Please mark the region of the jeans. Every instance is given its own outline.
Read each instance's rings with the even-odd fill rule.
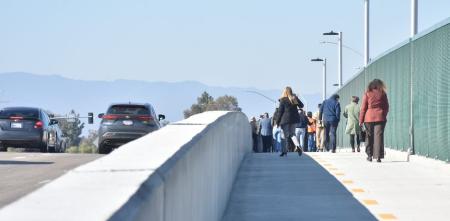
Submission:
[[[308,133],[308,152],[315,152],[316,150],[315,137],[315,133]]]
[[[272,146],[272,135],[268,135],[270,136],[262,136],[263,150],[263,152],[271,152]]]
[[[304,141],[305,141],[306,132],[306,128],[295,128],[295,135],[299,141],[300,145],[300,147],[304,150],[306,150]]]
[[[253,148],[252,148],[254,152],[258,152],[257,148],[258,142],[258,135],[254,133],[252,133],[252,140]]]
[[[287,153],[288,151],[288,140],[292,138],[291,137],[295,135],[295,124],[284,124],[286,125],[281,125],[282,133],[282,137],[281,135],[282,141],[282,153]]]
[[[327,150],[332,150],[334,153],[336,149],[336,133],[338,125],[339,122],[324,122],[325,130],[325,146]]]
[[[360,147],[360,138],[359,134],[350,134],[350,143],[353,150],[355,149],[355,139],[356,137],[356,142],[358,150]]]

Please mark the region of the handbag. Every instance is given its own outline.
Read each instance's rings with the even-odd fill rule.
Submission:
[[[361,133],[360,135],[362,136],[359,136],[359,141],[362,142],[366,142],[366,137],[367,135],[366,128],[363,124],[361,127]]]
[[[366,138],[366,131],[361,131],[360,142],[365,142]]]

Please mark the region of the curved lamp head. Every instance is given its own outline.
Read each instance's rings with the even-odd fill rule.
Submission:
[[[322,34],[325,35],[339,35],[339,33],[332,31],[325,33]]]

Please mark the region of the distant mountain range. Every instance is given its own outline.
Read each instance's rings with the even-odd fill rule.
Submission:
[[[188,109],[202,92],[206,91],[215,98],[224,95],[229,95],[237,97],[240,106],[245,114],[250,117],[266,112],[273,113],[275,104],[262,96],[275,100],[280,96],[282,89],[276,90],[261,90],[254,88],[220,87],[209,86],[195,81],[189,81],[172,83],[164,82],[154,82],[127,80],[103,81],[93,81],[75,80],[55,75],[41,75],[19,72],[0,74],[0,107],[11,106],[29,106],[40,107],[63,115],[73,109],[84,116],[89,112],[94,112],[95,116],[99,113],[105,112],[110,103],[121,102],[142,102],[152,104],[158,113],[165,114],[168,121],[173,122],[183,119],[183,110]],[[321,99],[321,94],[303,94],[309,105],[309,109],[315,110],[317,104]],[[97,129],[97,124],[87,127],[87,129]]]

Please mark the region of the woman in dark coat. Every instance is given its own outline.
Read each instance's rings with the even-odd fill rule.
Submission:
[[[282,152],[280,156],[287,156],[287,144],[289,139],[295,138],[295,130],[296,124],[300,122],[300,120],[298,112],[298,108],[303,108],[304,105],[292,91],[291,87],[286,87],[283,92],[281,97],[279,101],[280,101],[276,123],[277,127],[281,127],[284,136],[282,136]],[[297,148],[300,156],[302,153],[301,148]]]
[[[386,125],[387,119],[387,115],[389,111],[389,105],[387,96],[386,91],[386,87],[382,80],[375,79],[370,82],[365,93],[362,101],[359,122],[361,126],[364,123],[366,130],[366,152],[368,156],[367,160],[372,162],[372,158],[376,158],[379,163],[384,157],[384,130]]]

